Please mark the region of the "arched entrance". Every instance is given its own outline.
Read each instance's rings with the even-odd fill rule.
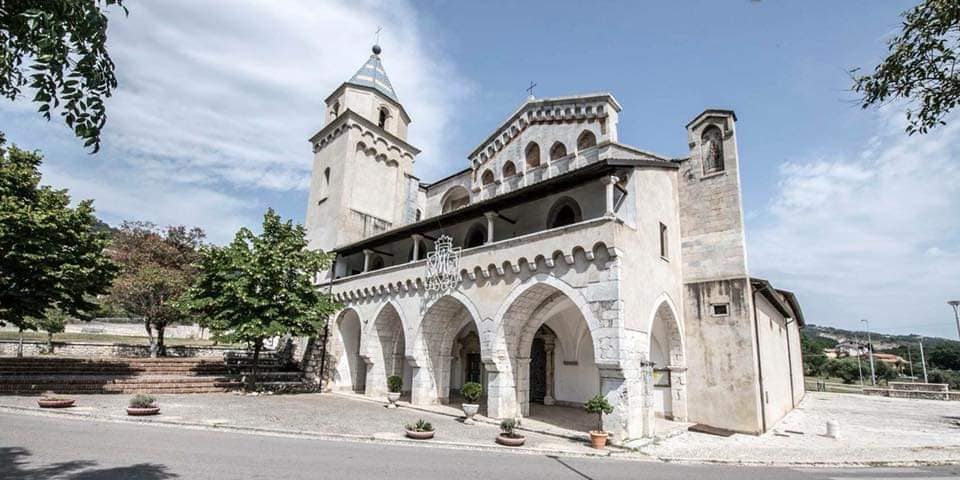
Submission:
[[[360,346],[362,330],[359,316],[354,309],[346,309],[339,316],[336,323],[337,331],[336,346],[338,347],[335,358],[337,359],[334,374],[334,383],[339,389],[357,392],[363,392],[365,383],[365,364],[360,357]]]
[[[452,352],[455,339],[465,326],[471,324],[476,325],[475,310],[462,296],[445,295],[427,306],[414,342],[412,363],[413,375],[411,398],[412,403],[418,405],[448,402],[450,393],[451,367],[454,358]]]
[[[366,394],[378,396],[386,395],[387,389],[387,377],[395,375],[401,376],[404,381],[404,390],[409,390],[411,378],[409,369],[406,365],[405,356],[405,342],[403,324],[398,311],[392,303],[387,303],[381,308],[374,321],[365,348],[365,359],[367,363],[366,374]]]
[[[654,314],[650,330],[649,358],[654,363],[653,372],[653,404],[655,413],[665,418],[686,422],[687,414],[685,383],[686,367],[683,340],[678,317],[668,300],[661,301]]]
[[[589,325],[582,310],[570,296],[555,286],[542,282],[528,287],[512,301],[502,317],[500,339],[504,339],[497,356],[500,364],[497,374],[500,388],[490,388],[490,395],[501,395],[487,400],[491,406],[490,415],[502,418],[512,416],[529,416],[531,401],[541,400],[545,404],[578,407],[600,391],[600,374],[594,359],[594,345]],[[501,398],[511,386],[515,394],[513,398]],[[537,390],[531,387],[532,378],[537,382]]]

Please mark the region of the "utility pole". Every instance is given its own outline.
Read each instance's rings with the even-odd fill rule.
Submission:
[[[860,343],[858,338],[856,344],[856,352],[855,350],[858,365],[858,369],[861,387],[864,386],[862,366],[860,356]]]
[[[958,333],[958,337],[960,337],[960,300],[952,300],[947,302],[951,307],[952,305],[955,315],[955,319],[957,327]]]
[[[914,371],[912,361],[912,356],[911,351],[909,345],[907,345],[908,355],[908,360],[910,367],[910,376],[915,379]]]
[[[871,374],[871,385],[874,386],[876,385],[876,377],[874,363],[872,345],[872,341],[870,335],[869,325],[869,321],[865,319],[862,319],[861,322],[865,322],[867,331],[868,339],[868,353],[870,362]]]
[[[924,354],[922,342],[922,336],[919,341],[920,350],[924,379],[924,383],[928,383],[927,371],[925,363],[925,359]]]

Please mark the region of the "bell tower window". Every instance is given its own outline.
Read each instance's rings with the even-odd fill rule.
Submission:
[[[379,111],[378,127],[386,129],[387,121],[389,117],[389,113],[386,107],[382,107]]]

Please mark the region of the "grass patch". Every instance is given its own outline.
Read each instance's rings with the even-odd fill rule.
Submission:
[[[120,343],[134,345],[149,345],[149,338],[145,336],[128,336],[88,333],[62,333],[53,335],[54,342],[76,342],[109,344]],[[171,338],[163,339],[166,346],[211,346],[216,344],[211,340],[207,339]],[[48,336],[43,332],[23,331],[24,341],[33,341],[46,342]],[[18,340],[20,334],[15,331],[0,331],[0,340]],[[238,345],[222,344],[219,346],[238,347]]]

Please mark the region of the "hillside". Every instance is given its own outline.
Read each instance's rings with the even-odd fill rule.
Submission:
[[[940,345],[949,345],[960,348],[960,341],[953,340],[937,337],[923,337],[915,334],[903,335],[893,335],[874,332],[869,332],[876,351],[894,350],[900,347],[906,347],[917,348],[921,338],[925,349],[931,349]],[[804,328],[804,333],[808,338],[820,340],[831,345],[846,340],[866,342],[867,338],[867,332],[863,330],[853,331],[832,327],[807,324]]]

